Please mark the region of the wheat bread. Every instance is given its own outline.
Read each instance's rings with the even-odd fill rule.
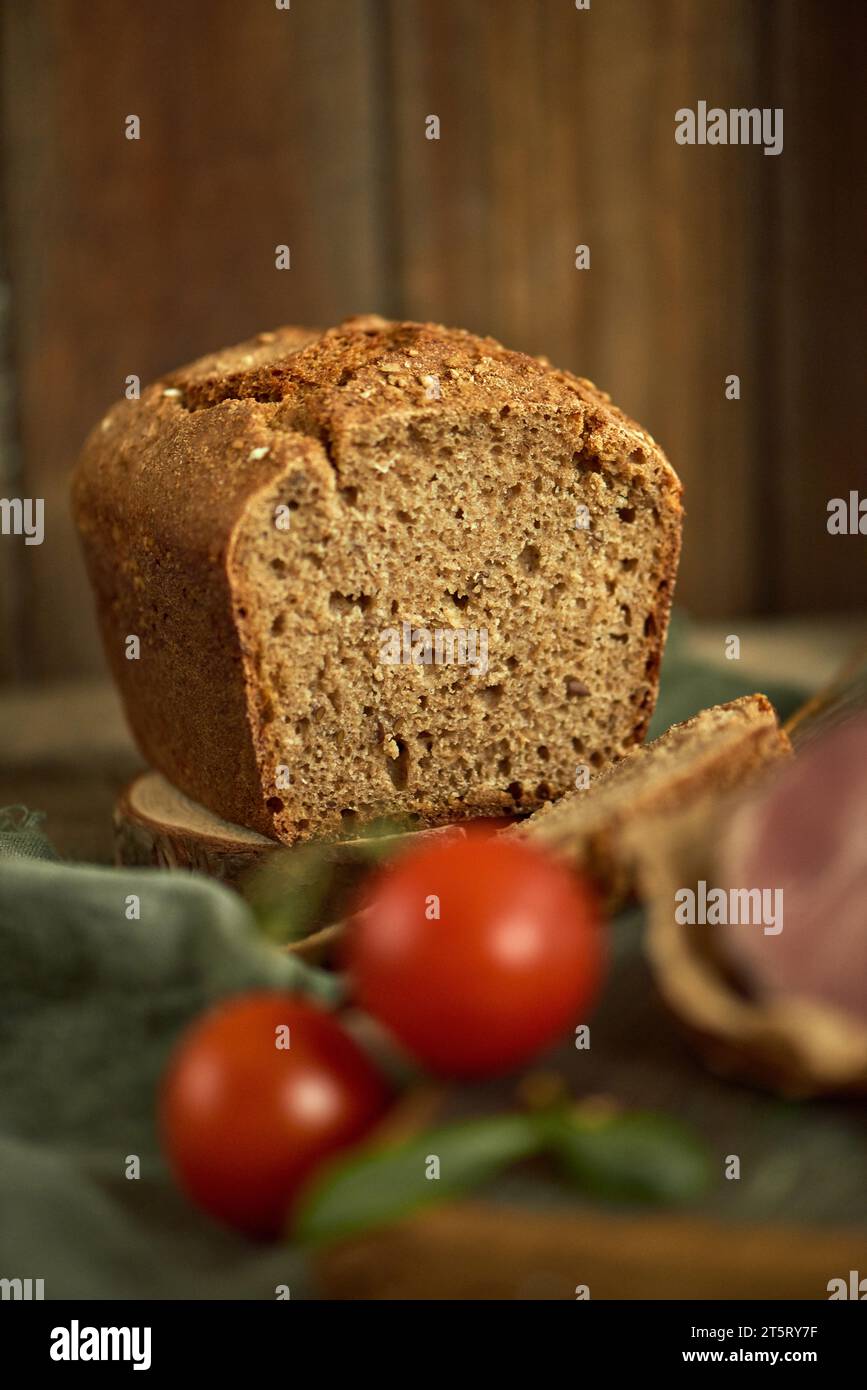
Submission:
[[[322,333],[287,327],[201,360],[117,404],[90,434],[74,478],[73,501],[108,657],[137,742],[149,763],[185,794],[225,820],[288,842],[346,831],[380,814],[402,814],[424,825],[536,808],[570,788],[578,760],[602,770],[643,740],[654,704],[680,545],[680,484],[657,444],[590,383],[464,331],[365,317]]]

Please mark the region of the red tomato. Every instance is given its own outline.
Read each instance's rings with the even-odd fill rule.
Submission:
[[[582,1018],[595,997],[602,973],[603,945],[597,904],[589,887],[565,867],[525,842],[475,832],[460,840],[428,842],[378,873],[349,932],[348,963],[359,1003],[380,1020],[405,1047],[430,1069],[443,1075],[468,1076],[503,1072],[527,1060]]]
[[[165,1150],[181,1186],[195,1203],[223,1222],[255,1237],[274,1236],[282,1232],[293,1198],[312,1170],[325,1158],[362,1137],[384,1111],[389,1101],[388,1087],[362,1051],[325,1010],[287,995],[267,993],[243,996],[218,1007],[196,1022],[175,1053],[164,1081],[160,1114]]]

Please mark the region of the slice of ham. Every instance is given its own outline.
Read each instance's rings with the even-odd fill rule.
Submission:
[[[796,995],[833,1006],[867,1022],[867,715],[860,715],[826,735],[794,759],[762,797],[744,806],[735,816],[720,848],[719,883],[728,888],[783,889],[783,931],[766,935],[760,923],[716,928],[719,947],[759,997]]]

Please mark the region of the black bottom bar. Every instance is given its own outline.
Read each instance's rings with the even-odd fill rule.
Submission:
[[[611,1371],[638,1369],[647,1375],[685,1366],[723,1365],[808,1366],[825,1373],[851,1368],[867,1332],[866,1310],[852,1302],[713,1302],[439,1303],[286,1302],[0,1302],[0,1332],[5,1364],[65,1376],[112,1374],[148,1375],[157,1381],[181,1372],[243,1373],[246,1390],[254,1390],[250,1378],[282,1366],[288,1377],[320,1371],[331,1380],[337,1364],[366,1376],[371,1370],[371,1352],[386,1384],[432,1374],[440,1364],[451,1377],[458,1367],[487,1376],[500,1365],[514,1377],[524,1357],[531,1359],[536,1382],[571,1365],[575,1378],[600,1360]]]

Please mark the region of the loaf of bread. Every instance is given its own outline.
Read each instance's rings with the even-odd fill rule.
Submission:
[[[467,332],[365,316],[323,333],[286,327],[198,361],[115,406],[91,433],[74,477],[73,500],[109,660],[135,736],[148,762],[184,793],[225,819],[287,842],[336,833],[386,812],[425,825],[536,808],[572,787],[577,762],[602,769],[642,741],[653,709],[680,545],[680,484],[657,444],[590,383]]]
[[[586,790],[575,790],[503,833],[535,841],[593,879],[611,911],[627,899],[635,888],[642,852],[656,853],[653,828],[658,816],[675,811],[683,812],[706,797],[720,795],[753,782],[773,764],[791,755],[791,745],[767,696],[755,694],[704,710],[672,728],[651,743],[631,751],[624,759],[591,781]]]

